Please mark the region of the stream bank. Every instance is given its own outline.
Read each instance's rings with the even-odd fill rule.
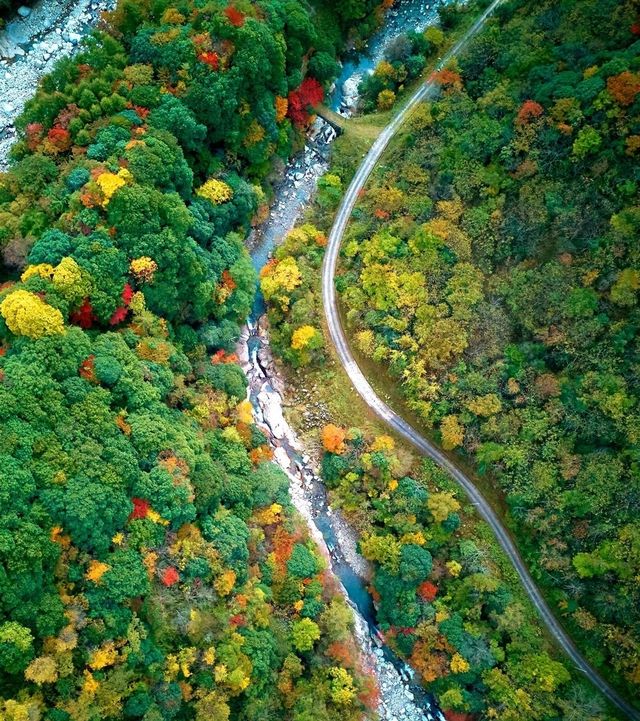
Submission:
[[[330,508],[326,490],[310,458],[306,454],[297,436],[284,417],[283,405],[284,383],[279,375],[271,352],[264,316],[260,316],[257,323],[250,320],[244,329],[237,347],[237,355],[249,381],[248,396],[253,405],[255,422],[267,437],[274,454],[274,460],[289,478],[292,503],[306,523],[313,539],[324,556],[347,602],[354,612],[354,630],[364,668],[374,676],[379,690],[380,699],[377,711],[382,721],[443,721],[443,717],[434,700],[418,683],[412,669],[386,646],[375,624],[375,609],[367,588],[370,571],[368,564],[356,551],[357,537],[342,516]]]
[[[9,151],[17,136],[14,123],[22,111],[27,100],[32,97],[41,78],[51,70],[60,58],[72,55],[77,51],[82,39],[98,22],[102,12],[115,8],[117,0],[40,0],[25,16],[18,14],[0,32],[0,173],[7,168]]]

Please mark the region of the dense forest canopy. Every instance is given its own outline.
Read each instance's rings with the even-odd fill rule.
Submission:
[[[640,280],[638,182],[640,138],[640,27],[633,2],[508,2],[498,10],[498,16],[452,66],[435,75],[442,88],[436,101],[422,107],[391,151],[355,213],[345,242],[338,288],[360,351],[385,365],[400,382],[410,407],[437,435],[445,449],[459,449],[482,474],[488,472],[505,493],[512,518],[530,562],[593,661],[637,699],[640,686],[640,532],[637,510],[640,499],[638,388],[638,344]]]
[[[308,118],[308,100],[319,95],[336,70],[336,55],[357,20],[365,32],[379,20],[373,2],[345,3],[338,13],[327,4],[280,0],[245,2],[122,0],[76,58],[62,60],[43,82],[20,119],[11,171],[0,176],[0,244],[4,261],[0,305],[0,716],[8,721],[89,721],[112,718],[167,719],[354,719],[376,703],[350,637],[351,614],[290,507],[286,478],[272,462],[267,440],[254,424],[244,377],[231,351],[254,296],[256,278],[242,240],[252,221],[264,213],[274,158],[287,158]]]
[[[121,0],[78,57],[61,61],[24,109],[10,171],[0,177],[0,717],[9,721],[91,721],[105,719],[354,721],[375,708],[376,698],[351,639],[351,614],[289,503],[286,478],[272,462],[268,441],[255,424],[233,345],[253,300],[257,281],[242,239],[268,211],[273,171],[299,146],[312,109],[337,73],[337,53],[367,36],[389,4],[370,0]],[[440,442],[500,488],[526,558],[589,660],[633,699],[640,683],[640,577],[638,363],[640,80],[640,23],[632,0],[507,0],[456,62],[436,74],[440,89],[434,101],[420,107],[381,165],[358,205],[345,242],[337,286],[358,351],[387,368],[403,390],[408,405]],[[391,438],[329,424],[322,432],[324,479],[362,534],[360,548],[374,569],[371,585],[382,631],[435,693],[449,720],[609,721],[611,711],[551,645],[491,537],[448,478],[429,462],[415,468]],[[289,234],[261,275],[277,350],[295,367],[322,366],[325,358],[317,280],[328,226],[347,179],[339,164],[321,180],[313,218]],[[364,109],[385,112],[479,8],[452,3],[440,11],[440,27],[400,37],[361,88]]]

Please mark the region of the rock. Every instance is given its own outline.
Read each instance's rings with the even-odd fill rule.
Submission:
[[[18,15],[23,18],[27,18],[31,13],[31,8],[30,8],[26,6],[20,6],[17,11]]]
[[[13,112],[14,108],[13,104],[9,102],[3,102],[1,106],[0,107],[4,113],[9,114]]]
[[[291,463],[288,455],[286,451],[283,447],[276,447],[274,450],[274,457],[277,463],[282,467],[286,469],[290,469]]]
[[[276,398],[267,392],[261,391],[258,395],[258,400],[262,409],[265,421],[276,439],[282,439],[286,436],[287,426],[286,422],[283,416],[282,409]]]
[[[236,347],[236,354],[240,363],[243,367],[249,364],[249,354],[247,345],[244,343],[239,343]]]
[[[12,43],[7,42],[6,44],[0,46],[0,51],[4,57],[11,58],[18,56],[25,56],[25,51],[17,45]]]
[[[264,314],[259,317],[257,325],[258,331],[258,335],[261,337],[267,336],[269,327],[267,315]]]

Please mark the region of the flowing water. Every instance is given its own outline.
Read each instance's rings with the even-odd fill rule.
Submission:
[[[248,396],[253,405],[256,421],[268,437],[274,452],[274,459],[289,477],[292,502],[307,523],[312,536],[325,555],[354,614],[356,635],[365,666],[375,675],[380,693],[379,715],[387,721],[421,721],[444,718],[435,701],[414,679],[414,672],[386,646],[376,626],[374,605],[367,588],[370,571],[366,562],[357,553],[354,533],[339,514],[331,510],[324,485],[315,472],[296,435],[285,419],[283,412],[284,387],[273,360],[269,343],[264,300],[259,292],[249,319],[238,344],[238,354],[249,381]],[[319,178],[327,171],[330,146],[336,136],[334,129],[318,118],[310,130],[304,150],[290,161],[280,182],[275,189],[275,199],[268,219],[248,239],[255,269],[259,271],[269,259],[274,248],[295,224],[312,198]],[[419,0],[402,0],[391,9],[385,26],[370,40],[366,52],[349,58],[345,63],[330,98],[331,107],[346,116],[351,115],[357,103],[357,87],[363,76],[377,64],[389,43],[401,33],[411,29],[422,30],[437,18],[437,5]]]

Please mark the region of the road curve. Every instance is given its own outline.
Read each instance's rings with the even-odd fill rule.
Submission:
[[[341,201],[329,236],[322,269],[322,293],[326,320],[331,338],[339,358],[356,390],[370,408],[394,430],[451,475],[464,490],[476,507],[481,517],[488,523],[519,576],[526,592],[548,630],[576,667],[607,699],[630,719],[640,721],[640,712],[632,706],[595,671],[581,654],[552,612],[530,574],[505,526],[471,479],[438,448],[419,433],[379,398],[356,363],[342,326],[337,306],[334,279],[342,239],[359,194],[390,141],[414,109],[433,92],[435,84],[428,80],[419,88],[378,137],[364,158]],[[483,26],[487,18],[502,1],[494,0],[459,40],[441,59],[438,68],[444,66]]]

